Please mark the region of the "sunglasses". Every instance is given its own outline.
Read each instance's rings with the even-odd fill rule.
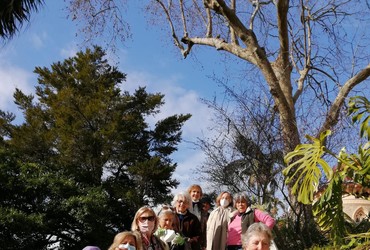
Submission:
[[[153,221],[155,220],[155,216],[147,216],[149,217],[141,216],[143,217],[139,217],[138,220],[143,223],[143,222],[147,221],[147,220],[152,222]]]

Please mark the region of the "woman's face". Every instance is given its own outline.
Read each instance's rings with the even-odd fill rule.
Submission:
[[[244,249],[245,250],[269,250],[270,246],[270,242],[268,236],[263,233],[257,233],[253,235],[252,235],[248,242],[248,243]]]
[[[221,208],[225,208],[229,206],[231,203],[231,197],[229,193],[225,192],[226,193],[222,193],[220,198],[219,200],[219,204]]]
[[[235,204],[236,204],[236,209],[237,209],[239,213],[244,213],[246,210],[248,206],[247,201],[243,199],[239,199],[241,200],[237,200]]]
[[[118,248],[118,249],[123,250],[129,250],[133,248],[133,247],[136,248],[136,242],[135,237],[131,235],[127,235],[121,242]]]
[[[201,192],[200,188],[196,187],[193,187],[191,191],[190,190],[190,194],[192,201],[199,201],[201,197]]]
[[[137,218],[138,220],[138,224],[140,232],[146,234],[152,234],[154,229],[156,217],[155,215],[148,211],[143,213]]]
[[[189,206],[187,202],[184,198],[185,197],[180,197],[182,198],[178,198],[175,205],[176,211],[176,212],[181,213],[185,213],[188,207]]]
[[[223,193],[221,197],[221,199],[225,199],[229,201],[230,204],[231,200],[231,197],[229,193]]]
[[[168,229],[173,229],[173,226],[174,214],[170,213],[166,213],[166,214],[161,215],[159,221],[159,225],[161,228]]]

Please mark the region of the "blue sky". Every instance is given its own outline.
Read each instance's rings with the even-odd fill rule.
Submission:
[[[195,149],[191,142],[204,135],[209,135],[208,125],[210,125],[211,113],[204,104],[200,103],[200,98],[212,98],[220,90],[217,86],[209,77],[219,66],[209,59],[213,52],[206,50],[197,58],[189,58],[184,60],[178,50],[172,45],[172,41],[157,32],[158,30],[149,27],[139,10],[130,10],[128,17],[133,37],[122,46],[118,46],[117,55],[120,70],[128,74],[124,89],[131,91],[140,86],[146,86],[149,92],[160,92],[165,94],[165,104],[158,118],[181,113],[190,113],[194,116],[185,124],[183,131],[183,140],[178,151],[173,155],[174,161],[179,164],[174,176],[181,183],[175,192],[185,190],[191,183],[198,183],[197,176],[194,172],[204,159],[203,153]],[[15,87],[22,89],[25,93],[33,93],[36,82],[36,75],[32,72],[36,66],[43,66],[48,67],[54,62],[61,61],[68,57],[73,56],[79,49],[76,25],[66,18],[67,13],[63,11],[64,1],[49,1],[39,12],[32,15],[30,24],[24,26],[19,34],[0,48],[0,81],[1,85],[0,94],[0,109],[14,112],[19,119],[22,115],[16,112],[12,97]]]

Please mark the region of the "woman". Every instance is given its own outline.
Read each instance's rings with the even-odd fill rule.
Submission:
[[[250,225],[250,226],[245,234],[242,235],[242,240],[243,250],[269,250],[270,248],[271,242],[273,237],[270,228],[264,224],[260,222]]]
[[[177,230],[175,216],[176,216],[174,212],[170,207],[166,206],[165,206],[159,211],[158,216],[158,228],[155,234],[156,235],[163,241],[167,243],[170,249],[171,249],[172,241],[176,236]]]
[[[232,195],[228,192],[221,192],[216,199],[216,204],[217,208],[212,211],[209,216],[207,223],[207,233],[206,237],[207,241],[207,250],[216,250],[225,249],[226,245],[228,223],[229,223],[232,211],[234,211],[233,204],[233,200]]]
[[[164,229],[169,229],[174,230],[178,229],[176,227],[175,213],[173,209],[172,211],[172,208],[166,205],[161,208],[161,209],[158,213],[158,223],[159,221],[158,227]]]
[[[190,196],[191,200],[191,202],[188,209],[189,209],[190,212],[197,216],[197,217],[200,222],[201,219],[202,205],[200,201],[200,200],[203,196],[203,192],[201,187],[199,186],[201,185],[193,184],[187,190]]]
[[[131,231],[140,233],[142,244],[142,250],[168,250],[168,245],[153,234],[157,230],[158,224],[157,216],[151,208],[144,206],[139,209],[136,213],[133,221],[131,227]]]
[[[249,200],[245,194],[241,193],[235,196],[235,206],[237,210],[233,214],[231,220],[228,226],[227,243],[227,250],[242,250],[242,246],[241,235],[245,233],[250,225],[256,222],[261,222],[268,226],[271,230],[275,224],[275,219],[268,214],[260,210],[251,208]]]
[[[109,248],[108,250],[142,250],[142,246],[141,238],[139,234],[134,232],[127,231],[125,232],[121,232],[116,235],[112,244]]]
[[[179,229],[179,233],[186,238],[186,244],[180,246],[179,249],[186,249],[190,244],[192,250],[201,250],[200,246],[201,226],[199,219],[195,215],[191,213],[188,209],[192,201],[188,193],[180,193],[175,195],[171,205],[175,208],[175,210],[177,217]]]

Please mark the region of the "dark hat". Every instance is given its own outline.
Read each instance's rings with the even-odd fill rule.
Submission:
[[[202,197],[204,198],[201,198],[200,202],[203,203],[207,203],[211,205],[212,205],[212,201],[210,197],[206,196]]]

